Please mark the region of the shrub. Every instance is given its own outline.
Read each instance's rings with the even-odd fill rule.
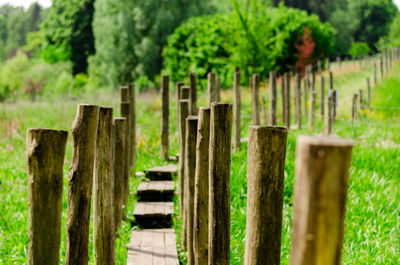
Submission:
[[[29,68],[29,60],[27,56],[22,52],[18,52],[12,59],[8,60],[2,69],[0,73],[0,97],[3,99],[11,94],[16,95],[22,88],[24,84],[25,80],[25,76]]]
[[[367,43],[363,42],[353,42],[349,51],[349,52],[352,57],[356,57],[365,55],[369,54],[370,50],[370,49]]]

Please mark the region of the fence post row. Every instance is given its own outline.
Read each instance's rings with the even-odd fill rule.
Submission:
[[[162,99],[161,102],[161,112],[162,110],[161,119],[161,158],[165,160],[166,161],[168,161],[169,157],[168,158],[169,138],[169,76],[167,75],[163,75],[162,77],[161,94]]]
[[[89,240],[90,210],[92,197],[93,179],[94,160],[98,127],[99,111],[99,106],[93,105],[86,105],[82,104],[77,106],[77,112],[72,126],[73,146],[73,152],[71,165],[68,177],[68,207],[66,230],[66,252],[65,257],[66,261],[66,265],[83,265],[88,264],[88,248]]]
[[[27,133],[26,144],[28,163],[28,170],[29,222],[28,264],[58,264],[59,260],[61,236],[62,202],[63,178],[63,169],[65,150],[68,134],[66,131],[61,131],[42,129],[28,129]]]
[[[209,159],[209,233],[208,264],[229,265],[230,261],[229,255],[230,249],[230,176],[231,146],[232,110],[232,105],[227,103],[212,103],[211,105]]]
[[[209,169],[209,158],[210,112],[210,108],[200,108],[199,112],[196,151],[195,187],[194,198],[194,213],[193,236],[194,260],[196,265],[208,264],[208,225],[209,181],[208,177]]]
[[[285,156],[286,152],[287,130],[281,127],[271,127],[251,126],[249,136],[248,159],[247,175],[248,177],[248,187],[246,236],[245,265],[274,265],[280,263],[283,199]]]
[[[335,138],[323,137],[301,136],[297,142],[297,146],[294,197],[294,224],[292,242],[291,264],[296,265],[321,264],[328,265],[333,265],[340,264],[344,225],[346,196],[347,198],[349,168],[350,164],[353,142],[349,140]]]
[[[114,206],[113,202],[114,192],[114,170],[112,161],[113,139],[113,124],[112,126],[113,109],[106,107],[100,107],[99,112],[99,123],[96,144],[93,189],[93,199],[94,203],[93,214],[93,240],[95,259],[95,264],[115,264],[115,244],[114,211],[113,213]]]

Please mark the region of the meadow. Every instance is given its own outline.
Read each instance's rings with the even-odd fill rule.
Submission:
[[[356,123],[351,121],[351,102],[352,94],[366,87],[366,77],[372,77],[372,69],[369,65],[360,69],[357,65],[347,65],[340,69],[335,68],[335,87],[339,92],[338,118],[334,126],[334,134],[340,137],[355,139],[350,174],[350,180],[342,260],[344,264],[397,264],[400,256],[400,149],[400,64],[397,64],[372,90],[372,110],[360,109]],[[115,92],[100,91],[83,94],[78,98],[62,96],[44,97],[35,102],[23,101],[0,103],[0,264],[24,264],[27,259],[28,231],[28,192],[25,150],[25,138],[27,128],[48,128],[70,130],[75,115],[77,103],[88,103],[114,107],[115,116],[119,115],[119,95]],[[160,97],[154,91],[137,95],[137,142],[138,146],[136,170],[141,171],[145,168],[162,164],[160,148]],[[246,222],[246,194],[247,148],[245,142],[239,152],[232,152],[231,181],[231,264],[243,264],[244,254]],[[324,124],[317,111],[315,128],[311,130],[307,128],[307,119],[303,117],[303,130],[291,129],[288,135],[285,180],[281,264],[289,264],[291,243],[294,174],[296,138],[304,134],[321,134]],[[125,264],[127,255],[126,245],[129,240],[135,200],[134,194],[139,181],[131,171],[129,207],[116,242],[117,264]],[[63,223],[60,263],[64,263],[65,249],[65,228],[67,209],[67,176],[72,155],[72,138],[69,134],[64,166]],[[242,86],[242,137],[246,137],[251,120],[251,102],[250,89]],[[176,154],[178,150],[176,111],[176,103],[172,102],[170,108],[170,154]],[[225,89],[221,95],[222,101],[232,102],[232,89]],[[204,106],[207,102],[204,88],[198,99],[198,106]],[[175,226],[178,236],[178,248],[180,243],[180,218],[175,218]],[[267,83],[262,83],[260,94],[268,99]],[[93,243],[91,235],[89,250],[90,264],[93,264]],[[171,95],[175,89],[171,84]],[[181,254],[182,263],[186,258]],[[176,205],[176,213],[180,212]],[[281,105],[278,100],[278,110]]]

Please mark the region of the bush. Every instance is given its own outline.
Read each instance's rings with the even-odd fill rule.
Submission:
[[[10,96],[10,94],[16,95],[22,88],[24,84],[25,80],[25,76],[29,68],[29,60],[27,56],[22,52],[18,52],[12,59],[8,60],[2,69],[0,73],[0,98],[4,99],[5,97]]]
[[[352,57],[356,57],[361,56],[368,55],[370,51],[370,49],[367,43],[363,42],[353,42],[349,51],[349,52]]]

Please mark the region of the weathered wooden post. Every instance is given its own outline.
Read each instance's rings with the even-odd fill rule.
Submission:
[[[196,144],[197,134],[198,116],[188,116],[186,120],[185,161],[184,169],[185,185],[184,192],[185,190],[185,202],[186,228],[187,257],[187,265],[194,265],[193,233],[194,200],[194,185],[195,181],[196,159]]]
[[[235,70],[233,84],[233,91],[234,95],[233,100],[233,108],[234,130],[234,142],[233,146],[235,151],[239,150],[240,148],[241,128],[240,129],[241,108],[241,104],[240,83],[240,70],[238,66]]]
[[[306,118],[308,115],[308,109],[307,105],[308,95],[307,97],[308,93],[308,87],[309,83],[306,75],[304,78],[304,86],[303,90],[304,94],[304,114]]]
[[[28,129],[26,141],[26,145],[28,164],[29,223],[28,260],[28,265],[43,264],[58,264],[59,262],[61,235],[62,209],[63,171],[64,158],[68,132],[44,129]]]
[[[189,80],[190,78],[190,114],[193,115],[197,115],[198,110],[197,109],[197,78],[196,73],[190,73]]]
[[[322,73],[321,61],[319,59],[317,63],[318,74],[321,75]]]
[[[66,229],[66,248],[65,261],[66,265],[84,265],[88,264],[88,252],[91,202],[92,198],[93,178],[94,160],[98,127],[99,111],[99,107],[95,105],[78,105],[75,119],[72,126],[73,146],[73,152],[71,164],[68,177],[68,209]]]
[[[114,214],[113,208],[114,186],[113,150],[113,127],[112,123],[113,109],[105,107],[100,107],[99,112],[99,121],[96,145],[95,155],[93,195],[93,240],[95,259],[95,264],[115,264],[115,243]]]
[[[299,73],[296,73],[294,81],[295,93],[295,119],[298,126],[298,129],[301,129],[301,122],[302,118],[301,111],[301,87],[300,89],[301,83],[301,78]]]
[[[296,168],[296,173],[294,193],[295,202],[294,205],[294,223],[291,259],[291,264],[296,265],[307,265],[311,264],[320,265],[336,265],[341,263],[341,252],[343,240],[344,223],[348,185],[348,180],[353,142],[349,140],[337,138],[321,137],[303,136],[297,141]]]
[[[249,136],[247,178],[248,176],[248,187],[246,235],[245,265],[273,265],[280,264],[281,242],[282,217],[283,201],[284,178],[285,156],[286,152],[287,130],[281,127],[271,127],[251,126]]]
[[[130,109],[131,111],[130,103],[128,102],[121,102],[120,105],[120,111],[121,117],[125,118],[126,119],[125,140],[125,147],[126,145],[125,154],[125,159],[124,166],[125,164],[124,177],[124,182],[123,184],[124,188],[123,203],[124,211],[127,207],[127,206],[129,195],[129,183],[130,171],[131,152],[131,148],[128,147],[131,146],[131,139],[130,134],[131,136],[130,127],[129,125],[131,121]]]
[[[363,99],[363,94],[361,88],[359,91],[359,101],[360,109],[363,109],[364,108]]]
[[[332,116],[334,122],[336,120],[336,116],[337,112],[336,113],[337,103],[337,90],[333,90],[332,93],[332,107],[333,109]]]
[[[262,96],[262,102],[261,111],[262,121],[261,121],[263,125],[267,124],[267,118],[266,105],[266,101],[264,96]]]
[[[286,112],[286,78],[286,73],[281,76],[281,92],[282,110],[282,121],[283,125],[286,125],[286,118],[287,116],[285,112]]]
[[[377,66],[375,62],[374,61],[373,68],[373,75],[374,85],[376,88],[377,84]]]
[[[210,108],[200,108],[199,115],[196,150],[196,159],[195,182],[194,205],[193,243],[195,265],[208,264],[208,225],[209,181],[208,177],[209,169],[209,146],[210,124]]]
[[[230,263],[230,182],[231,140],[232,114],[232,105],[227,103],[212,103],[211,108],[210,126],[209,165],[209,232],[208,265],[229,265]]]
[[[310,96],[310,104],[309,121],[309,128],[312,129],[314,128],[315,114],[315,107],[316,97],[316,93],[315,91],[311,91]]]
[[[383,77],[383,73],[384,71],[383,66],[384,68],[383,63],[383,59],[382,55],[379,56],[380,64],[380,77],[382,81]]]
[[[371,79],[367,78],[367,101],[368,109],[372,108],[371,107],[371,93],[370,80]]]
[[[129,131],[131,140],[130,141],[131,151],[130,149],[131,163],[131,167],[132,167],[134,172],[135,172],[136,158],[136,101],[135,88],[133,84],[129,84],[131,85],[128,85],[129,94],[130,110],[130,125]]]
[[[161,94],[162,99],[161,100],[161,154],[161,158],[165,160],[166,161],[168,161],[169,133],[169,76],[167,75],[163,75],[162,77]]]
[[[332,133],[333,119],[333,104],[332,93],[328,93],[327,102],[327,108],[325,124],[325,135],[329,135]]]
[[[357,117],[357,99],[358,95],[357,94],[353,94],[352,109],[352,121],[355,121]]]
[[[291,78],[290,73],[289,73],[285,75],[286,79],[285,86],[285,105],[286,109],[285,114],[286,115],[285,120],[285,124],[287,129],[290,129],[291,121],[291,113],[290,108],[291,110],[290,90],[291,90],[290,86],[290,82]]]
[[[113,161],[114,165],[114,217],[115,229],[116,233],[120,225],[122,220],[123,210],[124,178],[125,164],[124,166],[126,147],[126,118],[118,117],[113,120],[114,124],[113,129],[114,127],[114,157]]]
[[[217,80],[217,101],[215,102],[220,102],[220,98],[221,84],[221,79],[219,78],[215,79]]]
[[[276,72],[273,71],[269,73],[269,77],[270,85],[269,84],[270,92],[269,111],[269,124],[272,126],[276,126],[277,122],[276,114],[277,96],[276,76]]]
[[[210,72],[207,76],[208,78],[207,82],[208,81],[207,85],[208,89],[208,98],[209,106],[211,106],[211,103],[216,102],[218,102],[218,86],[216,78],[216,74],[214,72]]]
[[[321,91],[319,92],[321,93],[320,98],[320,109],[321,117],[324,117],[325,101],[325,81],[324,76],[321,75],[320,80]]]
[[[181,98],[181,89],[184,85],[184,82],[177,82],[176,85],[176,105],[177,113],[176,118],[177,116],[177,121],[178,135],[179,135],[179,101]],[[178,140],[179,140],[179,136],[178,136]]]
[[[189,100],[190,94],[190,86],[182,86],[181,89],[180,96],[180,100]],[[190,104],[190,101],[189,102]]]
[[[184,205],[185,187],[184,182],[185,184],[184,168],[185,162],[186,128],[186,119],[189,114],[189,99],[183,99],[179,101],[179,142],[179,161],[178,168],[179,196],[180,208],[182,219],[182,247],[186,250],[186,217]]]
[[[259,125],[260,123],[260,117],[259,98],[259,88],[260,78],[259,74],[254,74],[252,78],[252,123],[254,125]]]

